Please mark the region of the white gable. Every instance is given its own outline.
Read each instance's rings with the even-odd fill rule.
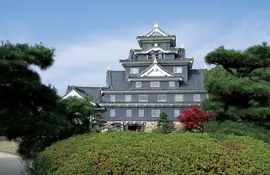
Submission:
[[[168,51],[164,50],[160,47],[155,47],[151,48],[145,51],[139,52],[142,53],[148,53],[152,51],[160,51],[164,53],[169,53],[172,51]],[[136,51],[135,53],[137,53]]]
[[[159,77],[166,76],[171,77],[172,75],[163,70],[158,64],[153,64],[150,68],[150,69],[145,72],[144,73],[139,76],[141,77]]]
[[[63,99],[65,99],[69,97],[73,97],[84,98],[79,94],[73,89],[73,90],[68,93],[68,94],[63,97]],[[96,104],[92,102],[90,103],[95,106]]]
[[[68,94],[63,97],[63,99],[65,99],[69,97],[73,97],[84,98],[79,94],[73,89],[73,90],[68,93]]]
[[[155,29],[154,27],[154,31],[153,29],[147,36],[149,37],[150,36],[167,36],[167,34],[163,32],[157,27]]]

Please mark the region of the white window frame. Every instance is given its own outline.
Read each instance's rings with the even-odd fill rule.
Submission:
[[[160,110],[158,109],[152,109],[151,114],[151,116],[157,118],[155,117],[160,117]],[[158,114],[157,115],[157,113],[158,113]]]
[[[182,94],[175,94],[174,96],[174,100],[175,102],[179,102],[184,101],[184,95]]]
[[[160,102],[166,102],[167,100],[167,95],[165,94],[158,94],[157,97],[157,101]],[[162,98],[163,97],[165,98]]]
[[[148,102],[148,95],[138,95],[138,101],[141,102]],[[146,99],[145,100],[141,100],[140,97],[146,97]]]
[[[131,95],[125,95],[125,102],[131,102]]]
[[[201,101],[201,94],[194,94],[193,100],[196,101]]]
[[[150,82],[150,87],[160,87],[160,82],[156,81],[152,81],[154,82]]]
[[[173,73],[182,73],[183,72],[183,68],[181,67],[173,67]]]
[[[110,102],[115,102],[115,100],[116,96],[114,95],[110,95]]]
[[[169,87],[175,87],[175,81],[169,81]]]
[[[139,109],[138,112],[138,117],[144,117],[144,110],[143,109]]]
[[[174,117],[178,117],[180,114],[180,109],[175,109],[174,112]]]
[[[115,109],[110,109],[110,117],[115,117]]]
[[[139,74],[139,68],[130,68],[130,74]]]
[[[132,115],[132,110],[131,109],[127,109],[126,112],[126,117],[131,117]]]
[[[135,85],[136,88],[138,88],[142,87],[142,82],[136,82]]]

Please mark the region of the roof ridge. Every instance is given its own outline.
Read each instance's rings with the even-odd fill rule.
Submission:
[[[73,86],[76,88],[101,88],[105,86],[103,86]]]
[[[109,70],[107,71],[114,72],[125,72],[125,70]]]

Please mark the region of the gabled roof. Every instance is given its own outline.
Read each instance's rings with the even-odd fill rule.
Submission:
[[[152,65],[151,65],[146,69],[142,72],[140,73],[138,77],[159,77],[166,76],[170,77],[174,76],[173,73],[170,72],[165,69],[157,63],[157,59],[155,58]]]
[[[96,104],[96,102],[100,101],[101,96],[100,93],[101,89],[105,87],[93,87],[77,86],[69,86],[68,85],[67,90],[64,96],[62,97],[65,98],[66,98],[71,95],[74,96],[72,95],[78,96],[79,94],[79,97],[85,97],[89,95],[91,95],[93,98],[93,100]],[[72,93],[74,94],[71,94]]]
[[[170,40],[170,41],[172,45],[172,47],[175,47],[176,43],[176,36],[174,35],[170,35],[164,31],[160,28],[159,27],[157,23],[155,23],[154,26],[154,28],[149,32],[145,35],[141,36],[137,36],[137,39],[140,46],[142,46],[142,41],[153,42],[153,41],[166,40]]]
[[[154,27],[151,31],[146,34],[147,37],[154,36],[168,36],[168,34],[166,32],[159,28],[158,24],[156,23],[158,22],[155,22]]]
[[[165,50],[162,48],[158,46],[155,46],[146,50],[138,50],[134,52],[135,54],[139,53],[140,54],[146,54],[152,51],[161,51],[163,53],[176,53],[179,51],[177,49],[173,48],[174,49]]]

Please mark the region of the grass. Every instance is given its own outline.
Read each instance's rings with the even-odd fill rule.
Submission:
[[[0,139],[0,152],[10,153],[13,154],[17,154],[17,149],[18,147],[16,143],[11,141],[9,141],[5,139],[2,137]]]

